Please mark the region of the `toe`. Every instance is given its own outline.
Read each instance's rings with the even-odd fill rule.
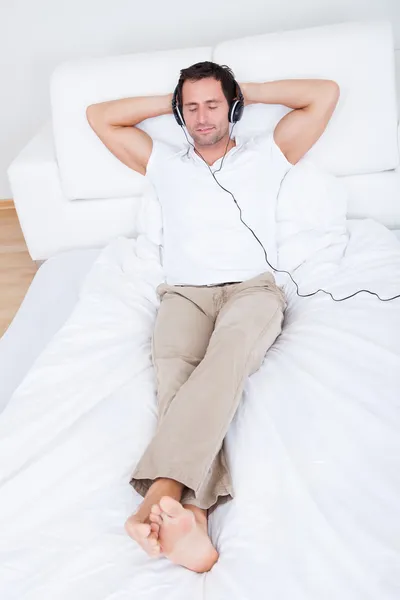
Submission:
[[[151,548],[152,547],[156,547],[158,544],[158,537],[156,533],[157,532],[151,532],[148,538],[148,542]]]
[[[149,536],[151,531],[151,527],[150,524],[143,523],[136,525],[136,531],[139,536],[144,537],[144,538]]]
[[[173,517],[177,517],[182,516],[186,512],[182,505],[179,502],[168,496],[165,496],[160,499],[160,506],[163,512],[165,512],[168,516]]]
[[[160,516],[162,511],[161,510],[160,506],[157,504],[153,504],[151,508],[151,514],[157,515]]]
[[[157,533],[158,535],[160,528],[159,524],[155,523],[152,523],[151,526],[151,531]]]
[[[151,531],[150,524],[147,524],[135,521],[134,519],[128,519],[125,524],[125,529],[128,534],[134,539],[140,543],[140,541],[146,539],[149,535]]]
[[[158,545],[151,548],[148,553],[151,557],[155,558],[160,556],[161,554],[161,548],[159,544]]]
[[[157,514],[150,513],[149,518],[151,522],[151,523],[155,523],[159,525],[163,524],[162,523],[162,520],[160,515],[155,515]]]

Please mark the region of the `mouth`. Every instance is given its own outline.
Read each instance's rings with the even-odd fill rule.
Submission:
[[[209,127],[207,128],[198,129],[196,130],[200,133],[204,133],[203,134],[207,133],[213,129],[213,127]]]

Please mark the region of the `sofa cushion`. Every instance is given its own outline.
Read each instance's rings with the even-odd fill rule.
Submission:
[[[392,171],[379,173],[362,175],[350,176],[340,178],[348,191],[348,211],[347,215],[348,219],[370,218],[374,219],[381,223],[390,229],[400,229],[400,172]]]
[[[333,79],[340,85],[341,93],[338,104],[325,132],[307,154],[320,167],[336,175],[352,175],[378,172],[395,168],[399,163],[397,135],[397,116],[393,36],[391,23],[387,21],[368,21],[364,22],[353,22],[252,36],[222,42],[214,48],[213,61],[231,66],[238,82],[252,81],[257,82],[296,78],[322,78]],[[243,136],[250,135],[261,128],[273,129],[277,121],[291,109],[276,105],[255,104],[246,107],[243,118],[237,125],[237,132]]]

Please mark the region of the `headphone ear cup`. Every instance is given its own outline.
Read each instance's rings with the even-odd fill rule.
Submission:
[[[244,98],[239,85],[236,81],[237,96],[238,100],[233,100],[229,113],[229,121],[233,123],[238,122],[241,118],[243,114],[244,106]]]
[[[178,116],[179,114],[180,123],[182,127],[186,124],[185,123],[183,115],[180,110],[179,105],[177,108]]]
[[[235,100],[231,105],[229,113],[229,122],[234,123],[237,121],[236,116],[237,107],[238,103],[238,100]]]
[[[235,123],[238,122],[241,118],[243,114],[244,106],[244,105],[239,99],[237,106],[235,107],[234,120]]]
[[[179,103],[178,98],[179,97],[178,90],[178,86],[176,86],[173,96],[172,101],[172,111],[175,118],[178,124],[182,127],[185,125],[184,119],[179,107]]]

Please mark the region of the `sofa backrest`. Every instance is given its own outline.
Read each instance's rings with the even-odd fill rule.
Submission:
[[[68,199],[81,199],[140,196],[145,193],[148,185],[144,177],[131,170],[112,155],[92,131],[86,119],[86,107],[90,104],[116,98],[167,93],[172,92],[178,79],[180,69],[202,60],[210,60],[231,66],[238,81],[266,81],[291,78],[330,78],[340,83],[341,95],[334,114],[324,134],[307,155],[317,164],[333,174],[345,176],[378,173],[396,168],[399,163],[393,33],[389,21],[346,23],[292,31],[285,31],[224,41],[214,47],[202,47],[76,60],[58,65],[52,76],[50,86],[54,140],[63,191]],[[246,107],[243,118],[236,126],[236,131],[245,137],[257,132],[272,130],[278,121],[289,109],[283,106],[258,104]],[[168,140],[178,147],[187,140],[171,114],[146,120],[139,125],[153,137]]]

